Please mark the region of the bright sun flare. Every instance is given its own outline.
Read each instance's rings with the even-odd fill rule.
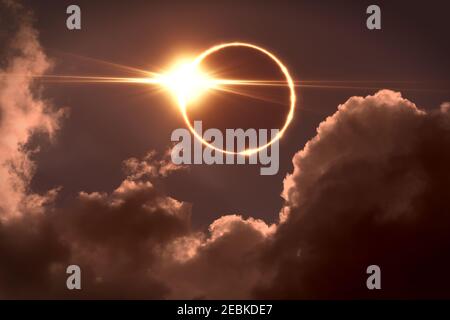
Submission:
[[[161,84],[167,88],[175,97],[180,103],[180,105],[185,105],[195,100],[203,93],[207,90],[213,87],[214,83],[210,77],[209,77],[199,69],[198,65],[191,62],[186,62],[177,65],[173,70],[161,76]]]
[[[170,92],[175,98],[187,127],[194,136],[204,145],[216,151],[228,154],[233,154],[252,155],[268,147],[281,138],[293,119],[294,111],[296,103],[295,83],[286,67],[274,54],[263,48],[253,44],[238,42],[233,42],[229,43],[225,43],[214,46],[204,51],[193,60],[178,64],[170,71],[162,74],[121,66],[127,70],[138,71],[146,75],[146,77],[109,77],[87,76],[46,75],[42,76],[44,79],[66,82],[99,83],[133,83],[146,84],[158,86],[163,88]],[[232,90],[228,88],[232,86],[261,86],[265,87],[282,86],[287,86],[289,89],[289,112],[283,125],[277,135],[265,144],[256,148],[249,149],[238,152],[228,151],[218,147],[203,139],[194,129],[188,116],[187,107],[195,100],[210,89],[231,93],[246,95],[238,90]],[[217,52],[231,47],[240,47],[254,50],[270,58],[279,68],[285,78],[284,80],[270,80],[230,79],[212,78],[213,72],[208,74],[202,71],[200,66],[204,59]]]

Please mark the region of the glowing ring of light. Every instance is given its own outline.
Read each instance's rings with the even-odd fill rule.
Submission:
[[[274,138],[264,145],[251,149],[246,149],[239,152],[230,151],[219,148],[204,140],[202,136],[199,135],[191,125],[187,112],[187,102],[181,99],[179,101],[179,105],[185,122],[192,134],[203,144],[217,151],[227,154],[251,155],[260,151],[270,146],[281,138],[288,127],[293,118],[296,101],[295,87],[294,82],[286,66],[273,54],[265,49],[253,44],[237,42],[227,43],[214,46],[200,54],[193,62],[193,64],[198,66],[206,57],[220,50],[231,47],[245,47],[253,49],[263,53],[272,59],[278,66],[284,75],[290,91],[290,109],[285,122],[281,129]]]

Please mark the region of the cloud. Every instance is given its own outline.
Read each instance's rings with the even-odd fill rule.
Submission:
[[[103,298],[155,298],[162,297],[166,287],[155,276],[153,269],[167,243],[178,237],[186,235],[190,229],[191,206],[160,194],[150,182],[137,182],[129,180],[125,180],[112,194],[92,193],[80,193],[77,205],[70,209],[66,209],[60,213],[59,229],[64,231],[64,242],[70,245],[70,260],[75,264],[79,265],[88,276],[83,280],[84,290],[80,296]]]
[[[130,180],[136,180],[158,178],[164,178],[174,172],[188,169],[188,166],[182,165],[177,165],[172,162],[170,158],[171,152],[170,148],[165,151],[162,157],[158,158],[157,152],[153,150],[149,152],[141,159],[133,157],[128,159],[123,162],[124,170]]]
[[[11,11],[13,15],[21,17],[13,37],[9,41],[8,54],[4,58],[6,65],[0,69],[0,159],[0,220],[6,220],[12,217],[18,216],[25,211],[32,212],[41,211],[43,205],[54,197],[56,190],[51,190],[47,195],[39,195],[31,193],[28,186],[34,174],[35,165],[31,158],[32,154],[39,149],[31,149],[28,144],[32,136],[37,133],[46,134],[51,138],[59,127],[59,119],[64,111],[54,111],[48,103],[39,97],[38,90],[35,86],[32,75],[41,75],[50,68],[50,63],[43,51],[37,39],[37,34],[30,24],[30,15],[17,2],[7,1],[2,5]]]
[[[441,104],[441,111],[445,113],[449,112],[450,110],[450,102],[445,102]]]
[[[75,203],[69,207],[46,211],[44,215],[33,216],[25,215],[0,226],[0,298],[94,298],[111,299],[124,298],[128,299],[193,298],[247,297],[261,278],[258,264],[261,245],[275,232],[275,225],[269,226],[261,220],[251,218],[245,219],[237,215],[226,215],[213,222],[206,233],[195,231],[190,227],[191,206],[160,193],[151,182],[125,179],[117,189],[110,194],[95,192],[91,193],[81,192]],[[70,291],[65,288],[66,268],[70,264],[80,265],[83,274],[81,291]]]
[[[211,299],[242,299],[251,297],[253,288],[264,279],[264,273],[260,266],[260,261],[264,246],[267,240],[276,230],[275,224],[270,226],[261,220],[251,218],[245,219],[238,215],[225,215],[213,222],[209,227],[208,234],[200,232],[176,239],[167,249],[158,270],[159,278],[164,280],[170,289],[169,298],[184,299],[206,298]]]
[[[156,277],[153,269],[160,259],[161,253],[167,244],[177,238],[187,235],[190,229],[191,206],[160,194],[150,182],[139,182],[126,180],[111,194],[81,192],[73,206],[46,212],[42,215],[34,216],[25,215],[0,226],[0,297],[8,298],[163,298],[167,293],[167,286]],[[66,269],[69,264],[79,265],[83,273],[82,290],[78,292],[71,292],[65,288]]]
[[[449,206],[450,174],[447,167],[450,162],[450,117],[444,109],[427,113],[420,110],[397,92],[383,90],[372,96],[351,98],[319,126],[317,134],[293,159],[294,172],[285,179],[283,195],[287,205],[282,211],[283,220],[265,254],[266,265],[273,267],[275,275],[268,286],[261,285],[255,291],[256,297],[285,298],[431,298],[448,298],[450,281],[448,274],[450,259],[446,253],[450,248],[450,217]],[[378,264],[382,272],[382,290],[369,291],[365,286],[366,266]]]

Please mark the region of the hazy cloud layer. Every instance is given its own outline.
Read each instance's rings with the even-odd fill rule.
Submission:
[[[40,98],[38,88],[34,87],[34,82],[31,75],[41,75],[49,69],[50,64],[37,39],[37,32],[30,26],[30,15],[14,2],[6,1],[1,5],[8,9],[15,16],[20,16],[17,27],[12,38],[4,40],[9,43],[9,47],[5,47],[7,56],[3,58],[5,65],[0,68],[0,183],[0,220],[5,220],[11,217],[19,215],[25,210],[29,212],[38,211],[46,201],[54,196],[55,191],[50,191],[48,195],[38,195],[29,192],[28,185],[34,173],[34,164],[30,159],[32,153],[38,151],[27,146],[32,135],[39,132],[52,136],[58,128],[58,121],[62,112],[54,112],[47,102]]]

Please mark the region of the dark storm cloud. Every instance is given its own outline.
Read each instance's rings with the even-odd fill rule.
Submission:
[[[55,298],[59,297],[92,298],[163,298],[168,292],[167,286],[155,277],[154,266],[158,264],[167,245],[176,238],[186,235],[190,229],[191,206],[160,194],[149,181],[141,182],[125,179],[117,189],[110,194],[81,192],[72,207],[57,209],[47,208],[46,212],[40,215],[30,215],[26,211],[20,216],[0,224],[0,298]],[[71,264],[77,264],[83,269],[83,291],[71,293],[65,288],[65,268]]]
[[[117,298],[163,298],[164,287],[156,277],[153,269],[160,259],[161,253],[169,242],[178,237],[183,236],[189,232],[191,206],[160,194],[150,182],[137,182],[126,179],[111,195],[96,193],[81,193],[76,206],[60,213],[61,221],[57,228],[64,231],[65,242],[70,243],[71,261],[81,267],[88,275],[88,280],[85,284],[83,296],[88,297]]]
[[[317,134],[293,159],[294,172],[286,178],[283,194],[286,203],[280,214],[280,223],[269,227],[263,221],[247,220],[234,216],[224,216],[210,225],[210,235],[198,234],[175,243],[180,250],[190,253],[178,264],[173,262],[165,267],[161,276],[172,289],[172,297],[243,298],[384,298],[449,297],[450,278],[447,273],[450,263],[447,253],[450,248],[450,215],[448,207],[450,176],[446,169],[450,160],[450,116],[444,104],[441,110],[425,113],[397,92],[383,90],[372,96],[351,98],[319,126]],[[369,291],[366,287],[366,268],[372,264],[380,265],[382,272],[382,291]],[[214,225],[228,225],[227,232],[216,232]]]
[[[43,215],[14,218],[6,223],[0,223],[0,299],[21,298],[32,298],[51,297],[51,293],[58,292],[64,293],[62,289],[65,281],[65,270],[63,266],[68,264],[69,250],[60,240],[58,232],[54,227],[50,212]]]
[[[450,214],[449,210],[450,186],[450,174],[447,167],[450,162],[450,115],[444,110],[428,113],[423,112],[396,92],[383,90],[373,96],[350,98],[336,113],[321,124],[315,137],[293,159],[294,173],[286,178],[284,193],[287,203],[282,212],[284,222],[279,226],[270,248],[266,253],[267,262],[276,272],[271,285],[257,289],[257,297],[296,298],[377,298],[450,297],[448,270],[450,266]],[[366,267],[372,264],[380,265],[382,272],[382,291],[370,291],[365,287]]]

